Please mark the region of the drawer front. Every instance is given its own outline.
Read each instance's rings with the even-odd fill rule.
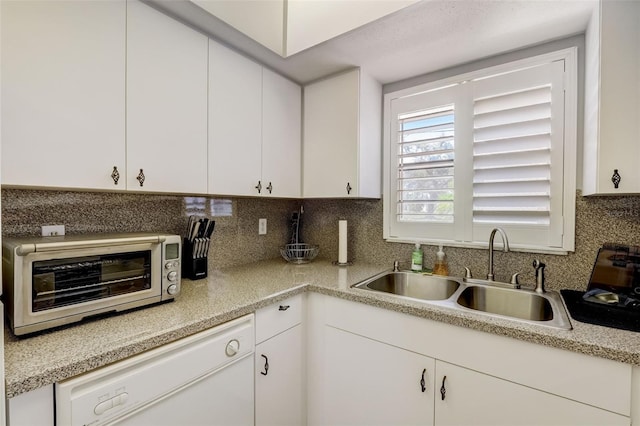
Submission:
[[[303,294],[300,294],[273,304],[256,311],[256,343],[260,343],[302,322]]]

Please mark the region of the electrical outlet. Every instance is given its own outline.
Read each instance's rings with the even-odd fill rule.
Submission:
[[[260,218],[259,221],[259,227],[258,231],[259,235],[266,235],[267,233],[267,219],[265,218]]]
[[[50,225],[46,226],[41,226],[42,236],[64,236],[65,234],[65,225]]]

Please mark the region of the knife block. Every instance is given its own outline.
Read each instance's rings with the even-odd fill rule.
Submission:
[[[194,243],[188,239],[184,238],[183,241],[182,272],[182,277],[188,278],[194,280],[205,278],[208,276],[208,259],[206,251],[203,255],[197,257],[194,253]]]

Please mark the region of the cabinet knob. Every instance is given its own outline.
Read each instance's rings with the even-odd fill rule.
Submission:
[[[141,188],[143,185],[145,180],[145,176],[143,172],[143,169],[140,169],[139,175],[135,178],[139,181]]]
[[[441,399],[444,400],[445,400],[446,390],[445,386],[446,376],[444,376],[442,382],[441,389],[440,387]]]
[[[423,369],[423,370],[420,382],[421,387],[421,391],[424,393],[426,390],[426,384],[425,379],[426,369]]]
[[[271,182],[269,182],[269,184],[266,189],[269,191],[269,194],[273,193],[272,192],[273,187]]]
[[[113,180],[115,185],[117,185],[120,177],[120,175],[118,171],[117,166],[114,166],[111,175],[110,175]]]
[[[612,183],[613,182],[615,190],[619,188],[619,184],[621,180],[621,177],[618,171],[618,169],[614,169],[614,172],[611,178]]]
[[[349,182],[348,182],[346,187],[347,193],[347,194],[351,194],[350,193],[352,189],[352,188]]]
[[[255,187],[255,189],[257,189],[259,195],[261,193],[262,185],[261,186],[261,181],[258,181],[258,183]]]
[[[264,372],[262,372],[259,374],[266,376],[267,376],[269,367],[268,359],[266,355],[262,354],[261,357],[263,357],[265,360],[264,368]]]

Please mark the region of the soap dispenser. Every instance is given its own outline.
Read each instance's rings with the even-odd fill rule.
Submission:
[[[449,275],[448,268],[448,264],[446,259],[446,255],[443,250],[443,246],[439,245],[438,253],[437,251],[436,255],[436,259],[433,271],[434,274],[447,276]]]
[[[411,260],[411,270],[417,272],[421,272],[423,268],[423,251],[422,251],[419,243],[415,243],[415,248],[412,253]]]

